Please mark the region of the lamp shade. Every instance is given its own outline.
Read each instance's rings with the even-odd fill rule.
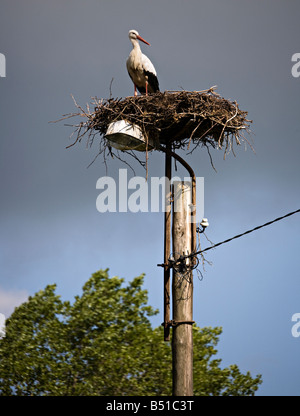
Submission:
[[[119,150],[129,150],[146,151],[147,146],[147,142],[141,130],[137,125],[131,124],[124,120],[120,120],[109,124],[105,135],[106,139],[110,142],[111,146]],[[149,140],[148,145],[148,151],[154,148],[153,144]]]

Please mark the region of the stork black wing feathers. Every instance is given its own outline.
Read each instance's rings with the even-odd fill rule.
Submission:
[[[148,92],[150,93],[154,93],[160,91],[159,87],[159,83],[156,75],[151,72],[147,71],[144,70],[145,77],[146,75],[148,79]],[[142,94],[145,94],[146,92],[146,91],[145,87],[143,87],[137,86],[138,91]]]

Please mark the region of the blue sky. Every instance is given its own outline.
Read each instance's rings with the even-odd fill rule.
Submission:
[[[94,96],[109,98],[111,78],[113,97],[125,97],[133,94],[133,85],[127,74],[125,62],[132,47],[127,36],[129,29],[136,29],[151,45],[141,47],[155,65],[162,90],[201,90],[217,84],[217,92],[227,99],[236,100],[242,110],[248,111],[252,124],[252,135],[248,137],[255,149],[239,147],[224,160],[222,151],[212,150],[215,172],[204,149],[184,156],[199,177],[205,177],[205,215],[211,223],[206,233],[208,238],[216,243],[299,208],[300,79],[292,76],[292,55],[299,52],[299,24],[300,4],[294,1],[260,0],[150,1],[53,0],[49,2],[12,0],[2,5],[0,20],[0,52],[6,57],[6,78],[0,78],[1,139],[0,145],[1,200],[0,275],[0,312],[7,316],[30,295],[52,283],[57,283],[57,291],[63,298],[72,300],[92,273],[102,268],[128,280],[145,272],[145,287],[149,293],[149,303],[162,311],[162,269],[156,266],[163,261],[163,213],[98,213],[96,181],[105,174],[117,179],[119,170],[127,167],[118,160],[109,160],[107,172],[101,157],[87,169],[97,152],[97,144],[88,150],[84,143],[66,150],[72,128],[49,122],[76,110],[70,94],[83,106]],[[218,349],[223,366],[236,363],[243,372],[262,373],[263,379],[258,395],[300,395],[300,339],[292,336],[292,315],[300,312],[299,239],[298,235],[300,216],[296,215],[208,252],[205,256],[213,265],[207,265],[201,281],[195,276],[194,301],[194,319],[198,326],[223,326]],[[152,152],[149,159],[149,176],[164,176],[164,155]],[[153,319],[153,326],[161,325],[161,313]],[[144,170],[135,164],[136,175],[145,176]],[[206,247],[211,244],[202,236],[201,244]],[[185,176],[186,172],[179,167],[176,174]]]

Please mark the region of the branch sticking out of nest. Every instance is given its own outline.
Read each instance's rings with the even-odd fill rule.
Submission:
[[[208,150],[210,146],[224,149],[224,156],[231,151],[234,143],[239,145],[243,142],[247,141],[243,133],[249,133],[251,120],[247,120],[247,112],[240,110],[236,102],[228,101],[215,92],[215,87],[201,91],[171,91],[159,92],[147,96],[143,95],[135,97],[130,96],[123,99],[99,99],[95,96],[92,102],[93,112],[88,104],[85,110],[73,100],[79,112],[70,114],[63,117],[59,121],[78,116],[85,119],[75,126],[76,139],[68,148],[81,141],[83,137],[87,137],[87,145],[92,145],[96,134],[100,132],[100,148],[99,153],[114,155],[109,143],[105,138],[106,131],[110,123],[123,120],[140,127],[145,137],[150,138],[156,145],[158,149],[161,144],[171,143],[174,149],[183,149],[192,152],[200,145],[206,146]],[[192,143],[193,148],[189,150]],[[139,158],[135,156],[143,165]]]

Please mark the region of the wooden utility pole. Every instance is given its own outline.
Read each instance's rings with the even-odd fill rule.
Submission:
[[[164,341],[170,341],[170,326],[173,326],[172,337],[173,388],[173,396],[193,396],[193,336],[192,332],[193,316],[193,277],[192,272],[195,261],[194,257],[178,260],[182,256],[196,252],[196,179],[194,171],[185,160],[171,150],[170,144],[160,148],[166,155],[165,173],[167,186],[169,186],[171,178],[171,163],[172,157],[183,165],[188,171],[192,180],[191,183],[185,182],[175,182],[172,187],[172,192],[166,187],[166,206],[164,224],[164,264],[160,265],[164,267]],[[171,232],[171,212],[167,209],[171,203],[172,195],[173,217],[172,237],[174,258],[170,260]],[[172,305],[173,319],[170,321],[170,268],[173,268],[172,293]]]
[[[193,280],[191,264],[191,259],[187,259],[182,262],[176,262],[181,255],[186,255],[192,253],[192,233],[191,214],[189,208],[192,202],[192,189],[187,183],[181,182],[174,182],[173,226],[172,230],[174,261],[172,287],[173,317],[172,353],[173,361],[173,396],[193,396],[193,337],[192,333],[193,303]]]

